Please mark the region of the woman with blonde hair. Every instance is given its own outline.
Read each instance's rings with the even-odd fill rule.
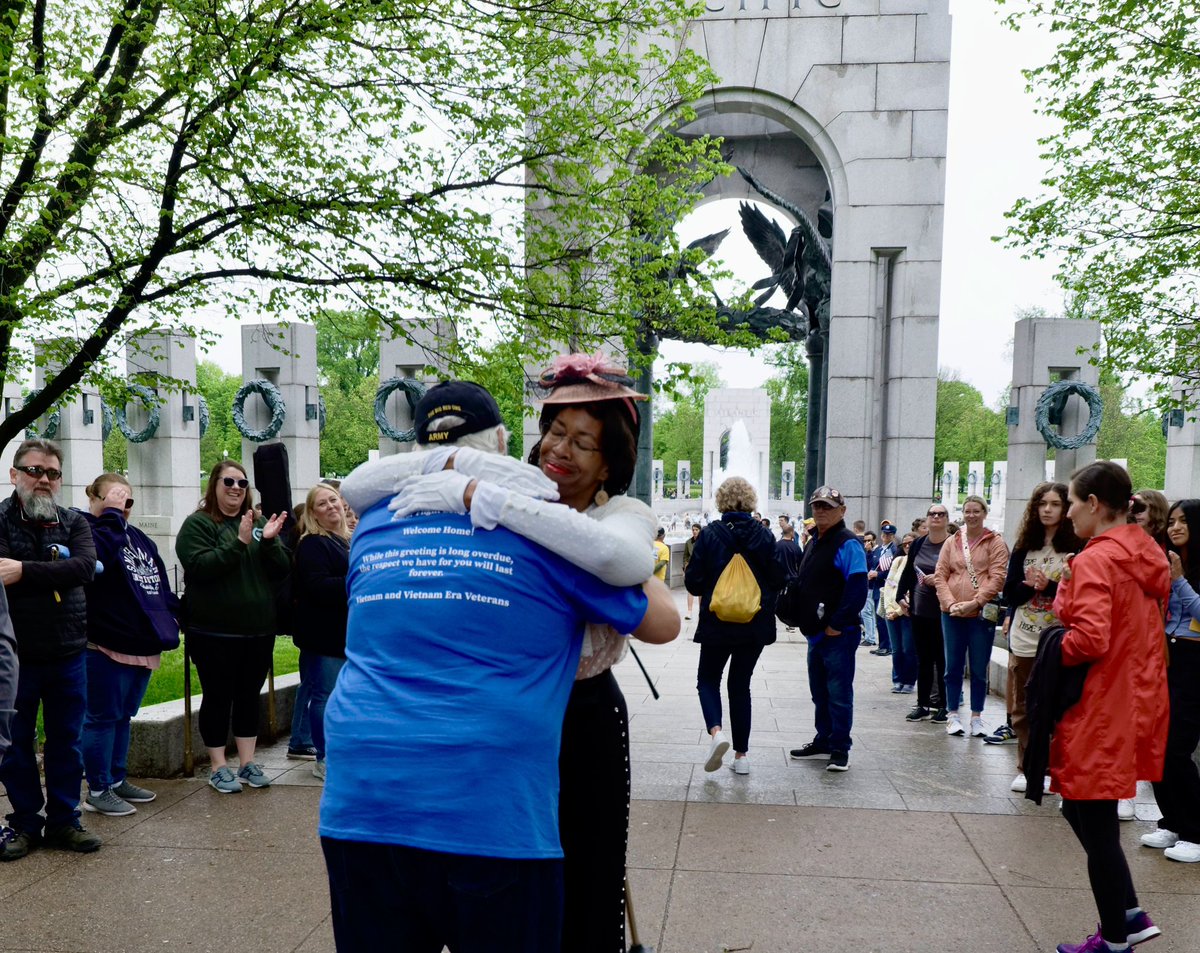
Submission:
[[[697,689],[711,744],[704,770],[711,772],[717,770],[730,746],[723,732],[720,686],[726,663],[731,664],[727,681],[734,760],[731,766],[736,775],[749,774],[748,752],[751,721],[751,677],[763,647],[776,642],[775,601],[785,581],[784,569],[776,557],[774,536],[750,514],[758,502],[755,491],[744,478],[730,477],[717,488],[715,503],[722,517],[701,530],[684,578],[688,593],[702,597],[694,639],[701,646],[697,675]],[[749,622],[724,621],[711,611],[711,600],[718,581],[735,554],[740,554],[748,564],[760,591],[761,608]]]
[[[324,717],[325,708],[345,659],[345,647],[348,610],[346,591],[350,534],[342,498],[333,487],[323,483],[315,485],[307,494],[301,524],[301,534],[295,555],[292,582],[295,606],[294,643],[300,650],[299,666],[301,682],[295,719],[302,718],[306,706],[315,751],[314,776],[324,780],[326,772]]]

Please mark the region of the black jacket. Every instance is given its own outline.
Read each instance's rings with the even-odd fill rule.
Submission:
[[[98,558],[105,568],[87,587],[88,642],[122,654],[148,656],[175,649],[180,643],[180,602],[171,590],[166,569],[154,543],[139,530],[126,522],[124,514],[115,509],[107,509],[98,517],[83,513],[91,526]]]
[[[15,702],[17,690],[19,669],[17,655],[16,641],[14,636],[4,587],[0,584],[0,761],[2,761],[11,741],[11,720],[15,712]]]
[[[338,538],[316,534],[302,537],[296,551],[291,580],[294,603],[293,640],[297,647],[320,655],[344,658],[348,612],[346,581],[348,570],[348,545]]]
[[[1044,779],[1049,767],[1050,746],[1054,728],[1068,709],[1081,698],[1090,665],[1063,666],[1061,652],[1062,640],[1067,630],[1061,624],[1045,627],[1041,634],[1036,657],[1026,688],[1026,705],[1029,724],[1029,741],[1024,753],[1023,766],[1027,781],[1026,798],[1040,805],[1042,800]]]
[[[701,606],[694,641],[701,643],[730,645],[753,644],[767,645],[777,640],[774,612],[777,595],[785,581],[785,571],[777,559],[774,536],[748,513],[724,513],[721,521],[711,523],[702,530],[685,573],[685,585],[688,592],[701,597]],[[720,620],[709,608],[710,598],[721,574],[736,552],[741,552],[759,585],[761,609],[749,623],[733,623]]]
[[[828,626],[839,632],[859,629],[861,613],[867,599],[866,554],[860,541],[841,521],[810,541],[804,550],[797,577],[789,586],[780,609],[780,617],[785,624],[797,626],[806,637],[822,636]],[[862,557],[863,570],[847,574],[837,563],[843,551],[856,559]]]
[[[897,602],[908,598],[910,616],[915,615],[915,607],[913,597],[913,591],[917,584],[916,573],[916,558],[921,549],[928,540],[928,536],[923,535],[916,538],[910,545],[906,561],[897,584],[895,598]],[[935,604],[937,600],[936,595],[931,592]],[[947,540],[954,538],[950,536]]]
[[[44,663],[69,658],[85,648],[87,640],[87,614],[84,586],[93,579],[96,557],[91,529],[82,513],[57,506],[57,522],[47,524],[26,520],[16,492],[0,503],[0,557],[22,561],[22,579],[7,588],[10,614],[21,660],[28,663]],[[53,559],[49,548],[55,544],[66,546],[70,552],[70,558]]]

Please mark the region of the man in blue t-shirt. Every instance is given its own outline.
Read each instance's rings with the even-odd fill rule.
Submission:
[[[478,530],[466,514],[428,513],[397,520],[382,502],[362,514],[350,550],[347,660],[326,710],[328,774],[321,806],[320,829],[329,875],[337,950],[440,951],[444,943],[457,953],[559,950],[562,914],[561,850],[557,824],[558,756],[561,727],[587,622],[606,623],[625,633],[679,621],[666,589],[614,588],[506,528]],[[439,445],[500,422],[494,402],[484,389],[455,382],[432,388],[416,409],[419,434],[439,412],[462,420]],[[460,493],[463,508],[470,507],[473,483]]]

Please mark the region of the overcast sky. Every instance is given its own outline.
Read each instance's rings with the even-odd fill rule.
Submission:
[[[1039,305],[1052,314],[1061,311],[1062,295],[1052,279],[1052,263],[1023,261],[1018,253],[991,241],[1005,229],[1004,214],[1019,197],[1037,195],[1044,170],[1036,139],[1050,130],[1034,113],[1020,70],[1046,61],[1054,48],[1043,31],[1015,34],[1004,26],[992,0],[951,0],[953,35],[939,354],[940,367],[954,370],[979,389],[993,406],[1011,381],[1011,343],[1016,310]],[[718,364],[727,386],[755,387],[773,373],[760,356],[666,341],[661,348],[665,360],[709,360]],[[736,221],[736,202],[705,205],[703,222],[686,223],[682,230],[687,240]],[[722,247],[734,271],[758,278],[764,268],[747,244],[739,252],[736,231]]]

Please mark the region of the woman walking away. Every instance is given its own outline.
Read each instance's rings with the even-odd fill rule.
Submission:
[[[1200,862],[1200,775],[1193,757],[1200,740],[1200,499],[1185,499],[1170,508],[1167,526],[1171,587],[1166,625],[1166,636],[1168,657],[1167,680],[1170,713],[1162,780],[1153,784],[1156,801],[1163,816],[1156,830],[1142,836],[1141,841],[1147,847],[1164,848],[1166,858],[1187,863]],[[1198,543],[1192,545],[1190,533],[1192,527],[1198,528]]]
[[[935,572],[941,552],[949,538],[947,509],[942,503],[933,503],[927,510],[928,532],[915,538],[909,548],[908,556],[897,585],[896,600],[901,613],[910,615],[918,662],[917,703],[905,717],[908,722],[917,722],[931,719],[936,723],[944,723],[947,719],[944,695],[944,643],[941,627],[941,615],[935,587]]]
[[[1089,665],[1079,701],[1067,709],[1054,730],[1050,748],[1051,789],[1063,795],[1063,814],[1086,852],[1089,879],[1100,917],[1099,931],[1080,944],[1059,944],[1057,953],[1116,953],[1161,933],[1140,908],[1120,840],[1117,799],[1135,795],[1137,778],[1160,779],[1168,732],[1168,702],[1165,649],[1159,604],[1171,591],[1167,558],[1140,528],[1126,523],[1132,487],[1126,470],[1108,460],[1087,465],[1071,476],[1068,517],[1085,546],[1070,562],[1070,578],[1060,583],[1054,609],[1066,630],[1061,639],[1062,666]]]
[[[962,696],[965,663],[969,656],[971,717],[969,731],[971,736],[985,737],[988,733],[981,718],[987,691],[987,676],[998,616],[989,618],[987,606],[1001,591],[1005,580],[1009,551],[1002,538],[982,525],[988,506],[981,497],[972,495],[965,499],[963,507],[964,527],[940,552],[935,575],[935,585],[942,614],[941,618],[945,647],[945,684],[948,718],[946,733],[952,736],[961,736],[965,732],[958,711]]]
[[[1025,793],[1024,754],[1029,741],[1025,688],[1036,657],[1040,633],[1046,627],[1059,622],[1053,611],[1053,602],[1068,559],[1079,550],[1081,544],[1066,516],[1068,489],[1063,483],[1044,482],[1035,487],[1024,513],[1009,563],[1003,595],[1005,603],[1012,615],[1008,630],[1009,649],[1006,701],[1010,724],[1000,726],[985,742],[1002,745],[1015,737],[1017,744],[1017,774],[1011,786],[1013,792]]]
[[[308,492],[300,526],[301,534],[295,556],[292,580],[295,605],[294,643],[300,650],[299,666],[302,686],[307,685],[308,716],[315,753],[314,776],[322,780],[326,777],[324,715],[326,705],[344,663],[348,607],[346,591],[350,535],[342,499],[336,490],[326,484],[318,484]]]
[[[690,563],[696,542],[701,532],[701,527],[698,522],[691,525],[689,537],[685,543],[683,554],[683,566],[685,574]],[[685,620],[691,620],[693,614],[695,597],[689,592],[686,597],[686,607]]]
[[[213,467],[202,506],[184,520],[175,546],[185,579],[185,628],[188,648],[197,669],[203,694],[199,714],[199,729],[211,761],[209,784],[219,793],[239,793],[245,783],[256,789],[271,784],[254,758],[258,732],[259,697],[272,661],[276,620],[276,589],[291,569],[288,553],[278,538],[287,513],[256,519],[245,469],[233,461],[221,461]],[[226,743],[231,724],[240,764],[236,777],[227,765]]]
[[[751,724],[751,677],[763,647],[776,642],[775,605],[778,593],[786,580],[784,569],[776,557],[775,541],[770,531],[749,515],[757,503],[755,491],[743,477],[730,477],[718,487],[715,501],[722,518],[702,529],[684,580],[688,592],[702,599],[694,640],[701,645],[696,686],[711,743],[704,770],[716,772],[730,746],[723,732],[720,684],[726,663],[731,665],[727,682],[734,755],[732,770],[738,775],[749,775],[748,749]],[[740,554],[750,568],[760,594],[760,610],[747,622],[723,621],[711,609],[711,600],[719,579],[736,554]]]
[[[92,528],[100,570],[87,586],[87,705],[83,727],[82,748],[89,793],[81,804],[85,810],[112,816],[132,815],[137,805],[155,800],[155,792],[133,784],[126,778],[126,760],[130,744],[130,720],[138,711],[153,671],[159,667],[161,653],[179,647],[179,602],[170,589],[166,569],[154,543],[127,520],[135,502],[127,479],[116,473],[104,473],[85,489],[90,511],[83,514]]]

